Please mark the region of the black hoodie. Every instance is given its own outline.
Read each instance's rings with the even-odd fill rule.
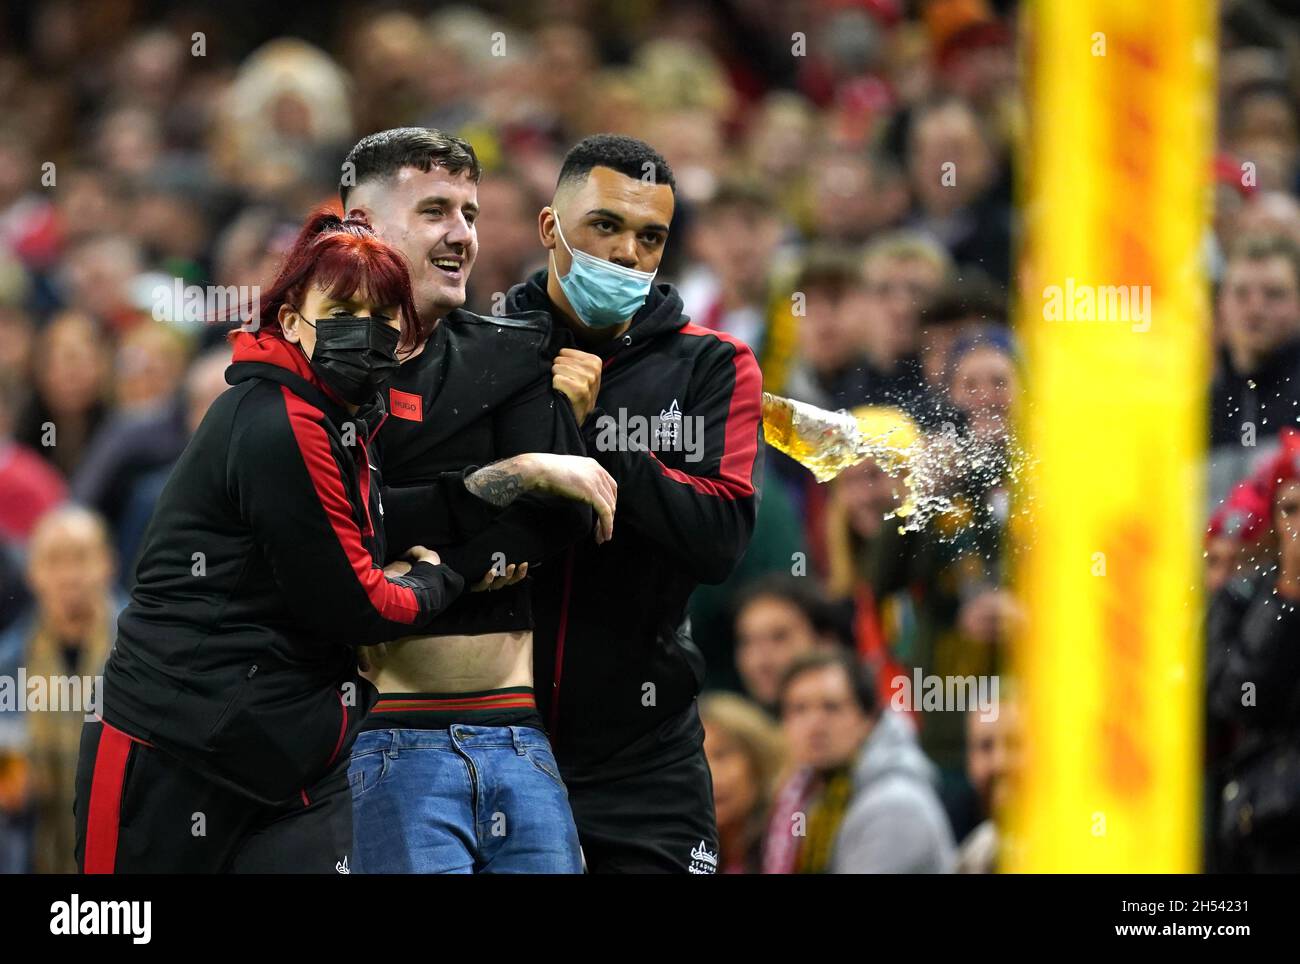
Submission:
[[[597,406],[582,428],[588,455],[600,462],[619,484],[614,539],[602,545],[584,541],[533,574],[535,681],[539,705],[567,780],[633,771],[696,748],[702,736],[693,706],[704,677],[704,659],[691,640],[685,605],[697,584],[725,581],[746,550],[755,522],[761,434],[761,374],[750,348],[728,335],[688,324],[679,295],[669,284],[655,285],[625,335],[595,350],[605,363]],[[545,270],[508,293],[507,311],[545,310],[552,314],[554,347],[573,341],[547,295]]]
[[[460,593],[464,581],[446,566],[420,562],[400,579],[387,579],[378,563],[384,558],[383,507],[367,444],[386,416],[381,396],[352,416],[326,394],[299,348],[271,335],[239,333],[227,380],[233,386],[215,400],[169,477],[146,533],[129,604],[119,618],[117,640],[105,669],[103,716],[108,723],[171,754],[225,786],[263,803],[281,803],[297,797],[347,756],[362,717],[377,697],[374,687],[357,674],[355,646],[412,634]]]
[[[1236,371],[1226,350],[1221,352],[1218,370],[1212,387],[1211,410],[1211,445],[1215,447],[1228,445],[1240,450],[1245,422],[1253,423],[1260,438],[1275,437],[1285,425],[1300,425],[1300,339],[1294,339],[1281,346],[1262,361],[1255,371],[1246,374]]]
[[[1208,698],[1207,732],[1213,741],[1210,774],[1216,794],[1210,804],[1223,850],[1217,856],[1228,861],[1227,870],[1253,869],[1264,865],[1296,872],[1295,828],[1300,824],[1300,736],[1300,604],[1278,593],[1276,573],[1231,580],[1210,599],[1206,623],[1207,688]]]

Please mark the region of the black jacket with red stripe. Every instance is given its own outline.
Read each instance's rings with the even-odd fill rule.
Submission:
[[[692,706],[703,682],[704,659],[691,640],[685,605],[697,584],[725,581],[747,548],[757,513],[761,431],[761,374],[751,350],[733,337],[689,324],[679,295],[669,284],[656,285],[625,335],[596,351],[605,361],[597,407],[582,426],[587,454],[601,463],[619,483],[614,538],[609,543],[580,542],[563,558],[534,572],[535,685],[556,753],[568,780],[637,769],[703,738]],[[546,271],[540,271],[508,293],[507,311],[544,310],[553,313],[555,348],[573,341],[546,293]]]
[[[384,558],[383,506],[368,454],[368,443],[386,416],[382,397],[352,415],[326,394],[300,349],[268,334],[239,333],[226,379],[233,386],[216,399],[171,473],[148,526],[129,604],[119,618],[117,639],[105,669],[103,716],[109,724],[155,745],[246,796],[272,804],[294,798],[347,756],[361,719],[376,699],[375,688],[357,674],[355,646],[410,635],[445,607],[463,588],[463,580],[445,565],[417,564],[403,578],[387,579],[378,563]]]

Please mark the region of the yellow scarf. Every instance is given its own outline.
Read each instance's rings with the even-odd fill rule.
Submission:
[[[46,711],[24,713],[27,728],[31,786],[36,808],[35,847],[35,868],[38,873],[75,873],[73,804],[76,771],[82,727],[88,711],[95,706],[90,691],[81,686],[82,707],[54,712],[49,709],[59,697],[59,688],[52,681],[66,676],[92,677],[96,688],[111,646],[111,625],[112,603],[106,600],[104,610],[110,616],[96,622],[95,627],[84,639],[71,669],[65,660],[59,640],[40,623],[28,641],[26,663],[28,681],[38,676],[46,682]]]
[[[800,850],[797,873],[825,873],[829,871],[833,846],[847,809],[852,792],[852,768],[844,768],[827,775],[822,791],[813,804],[809,807],[806,838]]]

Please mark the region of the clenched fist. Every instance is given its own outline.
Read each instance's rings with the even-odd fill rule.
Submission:
[[[566,396],[573,408],[577,422],[581,426],[595,406],[600,387],[603,363],[598,356],[571,348],[562,348],[553,361],[553,388]]]

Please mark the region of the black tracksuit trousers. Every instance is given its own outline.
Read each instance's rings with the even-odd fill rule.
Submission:
[[[272,806],[257,802],[212,781],[158,749],[97,720],[84,725],[76,782],[76,860],[84,873],[347,873],[352,839],[352,810],[345,757],[324,779],[288,804]]]

